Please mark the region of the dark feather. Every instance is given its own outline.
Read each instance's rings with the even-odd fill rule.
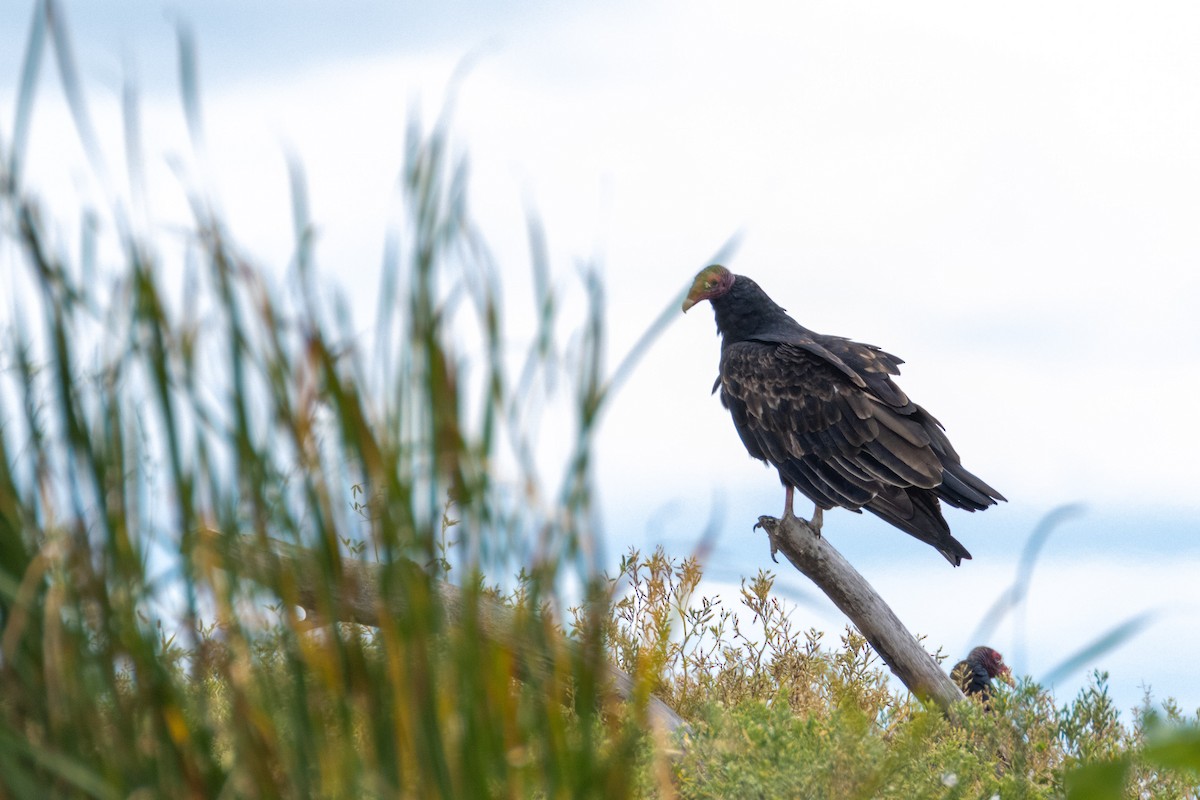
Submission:
[[[999,652],[987,646],[978,646],[973,648],[966,658],[955,665],[950,672],[951,678],[967,696],[980,696],[987,708],[993,686],[993,679],[999,678],[1006,682],[1012,683],[1010,671]]]
[[[893,381],[903,360],[874,346],[812,332],[795,321],[751,280],[712,266],[699,275],[684,307],[708,298],[713,305],[722,342],[719,377],[715,387],[750,455],[776,466],[783,484],[794,487],[823,509],[842,507],[854,511],[867,510],[940,550],[954,565],[971,555],[951,534],[940,508],[939,498],[951,506],[973,511],[995,504],[1004,497],[964,468],[938,421],[910,399]]]
[[[982,666],[972,665],[967,659],[957,663],[951,671],[951,678],[966,695],[984,694],[990,691],[992,680]]]

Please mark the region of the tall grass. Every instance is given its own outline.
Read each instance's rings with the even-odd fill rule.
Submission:
[[[44,1],[34,15],[11,142],[0,155],[0,248],[11,271],[13,324],[3,331],[0,410],[0,788],[12,797],[429,796],[625,797],[634,787],[633,760],[643,738],[633,717],[603,713],[601,613],[579,614],[574,649],[562,646],[560,588],[566,571],[587,597],[592,578],[591,443],[608,393],[600,281],[585,273],[586,314],[561,345],[560,301],[542,257],[534,260],[536,323],[527,353],[513,365],[512,345],[522,335],[505,316],[498,271],[466,212],[466,164],[451,148],[444,118],[430,129],[411,123],[398,182],[403,211],[386,249],[373,356],[338,306],[326,302],[315,263],[303,171],[291,164],[295,250],[284,292],[243,256],[203,188],[190,189],[192,223],[180,258],[135,233],[130,208],[77,211],[108,215],[118,258],[86,267],[67,255],[77,249],[25,185],[24,168],[44,51],[54,52],[80,137],[95,168],[107,178],[57,5]],[[567,389],[575,443],[560,481],[546,483],[535,460],[537,405],[560,385]],[[516,553],[527,570],[511,602],[515,629],[504,644],[480,634],[480,604],[496,600],[481,570],[512,566],[515,545],[533,541],[537,550]],[[345,624],[349,558],[377,561],[385,607],[375,631]],[[314,567],[301,575],[278,568],[246,578],[244,547],[270,554],[279,542],[304,547]],[[203,139],[193,48],[185,35],[180,46],[184,106],[195,144]],[[135,95],[126,95],[129,164],[139,164]],[[449,577],[462,589],[452,624],[437,584]],[[514,650],[537,652],[552,670],[525,672]],[[315,620],[297,611],[301,590],[317,594]]]

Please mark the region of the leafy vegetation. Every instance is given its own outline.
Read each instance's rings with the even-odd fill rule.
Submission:
[[[1107,693],[1105,674],[1098,672],[1074,700],[1060,708],[1046,691],[1026,678],[1011,687],[998,686],[987,711],[979,701],[965,701],[948,717],[893,689],[871,648],[850,628],[834,646],[827,645],[821,632],[794,628],[787,608],[771,594],[773,576],[765,572],[743,583],[739,609],[728,609],[716,598],[695,597],[701,571],[695,560],[673,561],[660,551],[645,559],[632,553],[623,564],[630,591],[614,604],[608,635],[614,660],[629,667],[651,660],[658,672],[657,690],[692,722],[692,735],[677,765],[673,790],[681,797],[1048,797],[1158,797],[1196,797],[1200,781],[1197,717],[1186,715],[1169,700],[1156,709],[1148,695],[1127,728]]]
[[[587,314],[564,336],[563,301],[531,224],[534,324],[523,331],[504,315],[503,280],[466,213],[466,166],[449,145],[445,124],[410,128],[400,181],[405,217],[390,234],[372,352],[319,284],[301,169],[292,165],[295,250],[281,289],[244,258],[203,192],[191,191],[192,225],[170,248],[139,231],[130,208],[47,210],[22,178],[41,60],[52,50],[92,168],[106,172],[56,5],[44,1],[34,18],[12,133],[0,140],[0,262],[12,289],[0,353],[0,797],[1056,797],[1196,797],[1200,766],[1198,722],[1169,702],[1122,725],[1099,673],[1090,688],[1064,708],[1028,680],[993,696],[990,711],[968,702],[947,719],[894,690],[863,639],[850,631],[831,646],[820,632],[798,628],[764,572],[744,583],[739,604],[699,596],[699,562],[631,552],[607,579],[592,563],[591,451],[607,400],[641,350],[606,372],[603,299],[593,272],[579,283]],[[575,440],[556,482],[537,455],[539,407],[561,395]],[[377,564],[385,605],[374,628],[351,624],[353,563]],[[645,706],[650,692],[670,703],[692,726],[679,740],[650,731]],[[195,69],[185,36],[181,71],[188,119],[199,137]],[[620,703],[606,688],[607,660],[634,677],[633,700]],[[300,575],[269,559],[282,546],[303,548],[315,568]],[[136,101],[125,104],[131,186],[138,182]],[[508,608],[505,637],[484,635],[488,607]],[[245,546],[267,555],[267,575],[247,571]],[[61,233],[79,213],[79,240]]]

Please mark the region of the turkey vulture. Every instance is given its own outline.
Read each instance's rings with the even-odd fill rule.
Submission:
[[[1005,682],[1011,682],[1011,674],[1008,666],[1004,664],[1001,654],[992,648],[985,646],[979,646],[972,649],[966,658],[955,665],[951,671],[951,678],[967,696],[979,695],[985,702],[989,699],[993,678],[999,678]]]
[[[892,380],[902,360],[874,346],[813,332],[796,322],[752,280],[714,264],[699,272],[683,304],[684,311],[706,299],[712,304],[722,341],[719,374],[713,389],[730,412],[739,436],[751,456],[774,465],[785,488],[784,518],[791,516],[795,488],[816,504],[811,526],[819,536],[823,510],[841,507],[860,513],[864,508],[940,551],[955,567],[971,555],[951,534],[938,500],[969,511],[982,510],[1005,498],[963,467],[939,421],[908,398]]]

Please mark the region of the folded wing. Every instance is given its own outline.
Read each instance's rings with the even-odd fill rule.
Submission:
[[[899,359],[870,345],[805,332],[786,336],[786,341],[756,340],[733,342],[723,348],[719,378],[721,402],[730,410],[739,435],[751,455],[775,465],[785,483],[794,486],[822,508],[842,507],[855,511],[865,509],[938,549],[955,565],[971,554],[951,535],[938,501],[969,510],[980,510],[1004,498],[964,468],[937,420],[911,401],[890,378],[898,372]]]

